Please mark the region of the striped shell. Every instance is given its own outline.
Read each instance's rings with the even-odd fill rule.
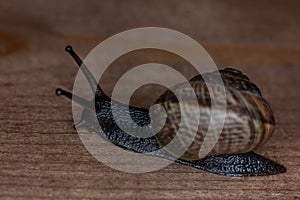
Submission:
[[[266,142],[270,137],[274,131],[275,123],[274,116],[270,107],[266,101],[262,96],[257,86],[250,81],[248,77],[242,74],[241,72],[231,68],[226,68],[223,70],[219,70],[224,83],[226,94],[226,99],[227,105],[224,126],[216,144],[210,152],[209,155],[240,153],[248,152],[256,148]],[[202,76],[207,76],[210,81],[206,85],[200,75],[191,79],[190,83],[198,99],[198,105],[187,102],[184,106],[192,112],[196,106],[199,106],[200,112],[200,124],[197,130],[192,130],[191,125],[187,122],[181,122],[180,106],[175,94],[168,90],[159,97],[155,103],[160,104],[164,107],[167,113],[166,123],[160,132],[155,135],[158,142],[161,146],[166,146],[175,136],[180,124],[184,129],[184,133],[188,138],[196,131],[197,133],[191,145],[180,158],[187,160],[195,160],[199,159],[199,152],[210,122],[211,108],[211,102],[208,87],[212,87],[215,91],[220,85],[214,83],[214,76],[216,76],[217,72],[203,74]],[[179,85],[174,87],[176,92],[185,92],[184,87]],[[175,145],[186,145],[184,137]],[[176,154],[167,148],[167,152]],[[213,127],[216,122],[211,122]]]

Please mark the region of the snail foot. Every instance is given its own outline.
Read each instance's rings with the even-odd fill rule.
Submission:
[[[236,177],[255,176],[261,176],[272,175],[286,172],[286,168],[283,166],[271,160],[257,154],[251,151],[251,152],[235,154],[228,154],[212,156],[208,156],[202,159],[194,161],[186,161],[179,159],[175,162],[190,166],[195,168],[200,169],[216,174]]]

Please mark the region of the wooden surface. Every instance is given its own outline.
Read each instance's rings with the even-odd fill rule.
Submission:
[[[0,89],[1,107],[0,122],[0,199],[28,198],[81,199],[95,198],[104,199],[269,199],[300,199],[300,194],[300,112],[300,90],[300,17],[298,1],[232,1],[145,1],[37,1],[1,1],[0,3]],[[158,26],[175,29],[193,37],[206,48],[219,67],[231,65],[245,72],[261,89],[264,96],[270,103],[276,115],[277,125],[275,133],[267,144],[255,151],[286,166],[287,173],[268,177],[234,178],[219,176],[175,164],[158,171],[144,174],[128,174],[111,169],[93,158],[84,147],[72,125],[71,102],[63,98],[55,97],[54,91],[57,86],[71,90],[77,70],[74,63],[64,51],[65,44],[72,44],[83,58],[95,46],[106,38],[121,31],[139,26]],[[137,54],[135,59],[127,57],[119,61],[120,67],[107,73],[102,86],[110,92],[121,71],[130,65],[137,64],[143,59],[151,60],[149,55]],[[147,102],[149,93],[144,93],[133,103]],[[168,63],[169,55],[158,53],[156,59]]]

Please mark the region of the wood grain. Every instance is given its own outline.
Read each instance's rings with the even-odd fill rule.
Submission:
[[[300,105],[300,79],[300,14],[298,10],[300,5],[298,1],[181,1],[177,0],[157,1],[134,0],[126,1],[39,1],[35,0],[25,1],[0,1],[0,64],[1,68],[0,81],[0,108],[0,199],[41,199],[45,198],[62,199],[86,199],[90,198],[109,199],[300,199],[300,132]],[[55,87],[62,87],[71,90],[77,70],[74,63],[64,51],[65,44],[72,44],[83,58],[95,46],[106,38],[121,31],[139,26],[158,26],[175,29],[193,37],[206,48],[219,67],[233,66],[245,72],[261,89],[264,96],[270,103],[276,115],[277,125],[275,133],[267,144],[259,148],[257,152],[286,166],[287,173],[266,177],[236,178],[225,177],[211,174],[175,164],[158,171],[144,174],[128,174],[111,169],[93,158],[84,147],[72,125],[71,101],[54,96]],[[183,61],[170,58],[175,56],[160,52],[138,53],[117,60],[101,82],[107,93],[111,92],[114,84],[123,71],[142,62],[156,60],[171,64],[189,74],[189,70],[182,66]],[[151,101],[150,92],[145,88],[133,99],[133,103],[147,106]]]

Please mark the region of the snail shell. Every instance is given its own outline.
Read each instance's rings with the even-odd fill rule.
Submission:
[[[260,91],[248,78],[239,71],[231,68],[226,68],[219,71],[224,82],[227,106],[224,126],[216,144],[210,152],[209,155],[240,153],[248,152],[265,143],[271,136],[274,130],[275,122],[273,113],[270,107],[264,98],[262,98]],[[194,105],[190,103],[183,105],[189,110],[194,110],[195,106],[199,106],[200,113],[200,122],[198,130],[191,129],[188,121],[181,122],[181,116],[180,105],[174,93],[169,90],[164,93],[154,102],[163,106],[167,114],[166,125],[157,133],[155,137],[160,145],[164,147],[172,141],[178,131],[179,125],[184,127],[185,136],[178,139],[176,146],[186,145],[186,137],[192,137],[195,131],[198,131],[191,145],[180,158],[187,160],[196,160],[200,159],[199,152],[208,128],[210,121],[214,127],[218,120],[211,120],[211,102],[208,87],[212,87],[215,91],[221,86],[213,81],[218,72],[204,74],[209,78],[207,86],[202,77],[199,75],[191,79],[190,83],[198,99],[198,105]],[[174,87],[176,94],[186,91],[183,83]],[[170,154],[176,154],[170,149],[166,148]]]

